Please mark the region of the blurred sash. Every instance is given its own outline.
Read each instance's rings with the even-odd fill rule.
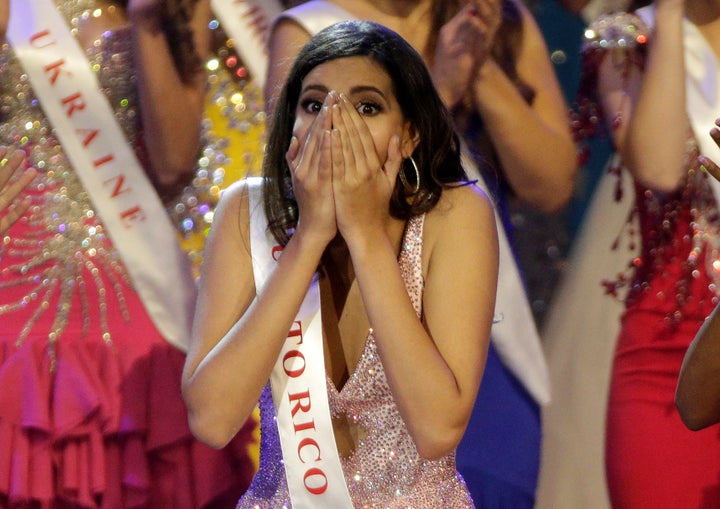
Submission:
[[[263,89],[267,71],[268,58],[267,51],[267,40],[272,23],[283,10],[282,4],[277,0],[211,0],[212,11],[220,22],[227,36],[234,40],[234,48],[242,59],[244,65],[248,67],[259,89]]]
[[[183,350],[187,349],[195,291],[187,258],[179,246],[177,235],[160,200],[125,137],[86,57],[52,0],[11,0],[8,37],[59,140],[68,158],[87,191],[128,271],[135,287],[155,325],[167,341]]]

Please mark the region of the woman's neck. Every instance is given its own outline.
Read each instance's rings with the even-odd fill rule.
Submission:
[[[386,26],[399,34],[404,38],[419,52],[424,56],[432,23],[432,14],[433,0],[330,0],[336,5],[344,9],[357,18],[371,20]]]

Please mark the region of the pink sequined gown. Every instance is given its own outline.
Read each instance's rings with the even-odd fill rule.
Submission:
[[[0,508],[171,508],[231,507],[248,484],[253,471],[244,446],[249,437],[242,431],[234,443],[224,451],[215,451],[192,439],[180,390],[184,354],[164,340],[148,316],[91,202],[53,133],[12,50],[5,44],[0,53],[0,140],[2,144],[22,147],[40,174],[30,189],[35,207],[0,240]],[[132,45],[128,29],[113,33],[107,32],[89,56],[130,142],[135,143],[137,117],[134,79],[129,72]],[[62,13],[74,23],[94,5],[91,0],[66,0],[56,2]]]
[[[456,470],[454,452],[438,460],[429,461],[421,459],[401,417],[387,382],[372,331],[368,336],[364,350],[355,370],[341,390],[337,390],[331,380],[327,378],[328,397],[333,420],[348,421],[363,437],[351,455],[341,459],[344,475],[355,508],[422,509],[470,509],[474,506],[464,482]],[[270,389],[267,385],[260,398],[261,426],[260,467],[248,491],[238,503],[237,509],[274,509],[291,508],[277,428],[275,422],[275,410]],[[423,216],[416,216],[408,222],[399,261],[405,285],[416,311],[420,316],[423,285],[421,267]]]

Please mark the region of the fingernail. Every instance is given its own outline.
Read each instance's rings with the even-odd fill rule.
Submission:
[[[707,167],[708,163],[707,159],[704,156],[700,155],[697,158],[697,160],[700,164],[699,169],[700,167],[700,170],[707,173],[708,171]]]

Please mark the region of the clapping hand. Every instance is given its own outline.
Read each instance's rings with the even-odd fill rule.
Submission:
[[[697,163],[702,171],[704,170],[717,180],[720,181],[720,167],[712,160],[705,156],[701,155],[697,157]],[[711,129],[709,134],[719,148],[720,146],[720,118],[715,121],[716,126]]]
[[[475,78],[478,70],[489,57],[495,36],[501,21],[502,13],[501,0],[474,0],[466,5],[447,23],[440,30],[434,57],[432,73],[437,88],[446,105],[451,108],[458,104],[464,97],[471,83]]]
[[[29,197],[19,197],[24,188],[34,179],[37,173],[34,168],[30,168],[24,172],[20,170],[26,154],[18,150],[10,153],[6,147],[0,147],[0,235],[5,233],[15,221],[25,213],[31,204]],[[11,182],[11,178],[15,175],[20,175],[17,179]]]

